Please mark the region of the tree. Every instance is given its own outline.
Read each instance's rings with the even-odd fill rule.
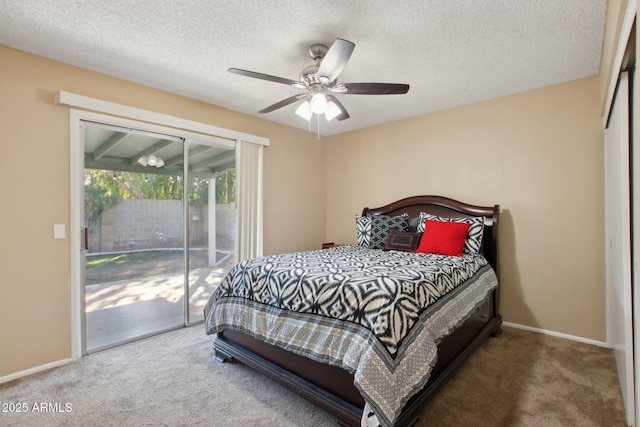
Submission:
[[[235,168],[231,169],[228,169],[218,174],[218,177],[216,185],[216,202],[224,204],[230,203],[236,201],[236,179]]]
[[[184,191],[182,175],[165,175],[90,169],[85,169],[85,215],[89,224],[95,224],[100,217],[103,211],[118,204],[120,200],[131,199],[183,200]],[[216,179],[216,203],[230,203],[236,201],[235,169],[233,168],[218,173]],[[192,177],[189,184],[188,199],[191,203],[204,205],[208,203],[209,178],[199,177]]]
[[[93,227],[98,221],[104,210],[116,206],[122,198],[118,192],[114,191],[113,184],[110,179],[107,179],[103,174],[99,173],[105,171],[85,170],[84,182],[85,184],[85,219],[89,227]]]

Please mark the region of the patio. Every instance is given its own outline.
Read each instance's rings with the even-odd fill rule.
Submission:
[[[185,322],[184,307],[184,272],[167,273],[90,285],[85,286],[86,320],[85,324],[86,347],[88,352],[93,352],[115,345],[183,326]],[[212,268],[206,267],[194,268],[189,273],[189,289],[190,299],[188,320],[190,324],[203,320],[203,309],[210,296],[224,277],[226,273],[234,264],[234,258],[230,253]]]

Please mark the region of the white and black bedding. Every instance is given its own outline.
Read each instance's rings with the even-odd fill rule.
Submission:
[[[437,343],[478,309],[497,285],[496,273],[481,254],[468,254],[453,256],[372,249],[356,245],[349,245],[323,250],[269,256],[242,261],[231,270],[205,307],[205,322],[207,334],[212,334],[227,330],[238,330],[269,343],[320,362],[337,365],[354,374],[354,383],[383,425],[392,425],[406,401],[424,386],[436,361]]]

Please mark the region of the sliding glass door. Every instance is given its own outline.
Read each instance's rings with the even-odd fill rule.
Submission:
[[[208,299],[229,269],[236,261],[235,253],[236,217],[235,152],[223,147],[210,146],[188,141],[187,146],[188,170],[187,174],[188,204],[187,210],[188,242],[188,269],[189,299],[188,322],[191,323],[203,320],[203,309]]]
[[[84,353],[92,352],[161,332],[201,321],[204,304],[235,259],[235,149],[232,143],[193,142],[178,134],[167,134],[103,124],[84,122],[84,198],[85,236],[82,255],[85,262],[84,299]]]

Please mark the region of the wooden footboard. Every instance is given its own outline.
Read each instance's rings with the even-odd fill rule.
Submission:
[[[214,342],[216,357],[219,361],[234,359],[251,367],[273,379],[303,397],[316,404],[337,418],[341,426],[359,426],[364,404],[363,399],[354,384],[353,375],[340,367],[320,363],[261,341],[241,332],[228,330],[218,334]],[[487,298],[487,303],[438,345],[438,361],[425,388],[408,402],[396,422],[395,426],[411,426],[417,421],[422,410],[426,404],[473,352],[491,335],[498,336],[501,331],[501,316],[495,312],[494,297],[493,293]]]

